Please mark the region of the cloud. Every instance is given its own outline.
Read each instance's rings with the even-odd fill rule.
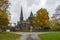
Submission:
[[[47,0],[46,5],[45,5],[47,9],[49,12],[49,16],[51,17],[55,12],[55,10],[60,3],[60,0]]]
[[[28,18],[29,15],[32,10],[33,14],[35,14],[37,10],[43,7],[47,9],[49,13],[50,18],[51,16],[55,11],[56,7],[60,4],[60,0],[9,0],[11,3],[9,10],[11,14],[11,22],[13,23],[17,23],[15,22],[19,21],[20,12],[21,10],[21,5],[23,9],[24,19]]]
[[[26,0],[27,4],[28,7],[29,5],[29,7],[33,5],[33,4],[38,5],[40,2],[40,0]]]

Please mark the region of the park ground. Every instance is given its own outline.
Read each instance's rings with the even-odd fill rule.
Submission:
[[[49,32],[51,33],[39,34],[38,35],[41,39],[42,40],[60,40],[60,32]]]
[[[16,34],[12,33],[0,32],[0,40],[15,40],[21,36],[21,35]]]
[[[28,39],[29,35],[31,35],[31,36],[33,39],[38,39],[39,40],[40,39],[40,40],[60,40],[60,32],[11,32],[11,33],[0,33],[0,40],[16,40],[17,39],[17,40],[25,40],[27,38]],[[40,38],[38,39],[38,38]],[[22,35],[22,36],[21,36]]]

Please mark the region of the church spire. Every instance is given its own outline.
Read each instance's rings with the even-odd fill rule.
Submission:
[[[30,16],[32,19],[33,15],[32,10]]]
[[[21,8],[20,19],[20,21],[23,21],[23,15],[22,6]]]
[[[29,18],[30,19],[32,19],[34,17],[32,11],[31,12]]]

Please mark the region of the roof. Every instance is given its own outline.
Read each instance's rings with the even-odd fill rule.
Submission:
[[[24,21],[20,22],[21,25],[21,23],[25,24],[26,22],[26,24],[30,24],[31,23],[27,21]]]

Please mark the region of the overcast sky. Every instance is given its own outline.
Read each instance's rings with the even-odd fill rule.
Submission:
[[[23,11],[24,19],[28,18],[28,16],[29,16],[31,11],[32,11],[34,15],[38,9],[39,10],[41,8],[46,8],[48,10],[50,18],[55,11],[56,7],[60,4],[60,0],[9,0],[11,4],[10,5],[9,9],[8,9],[11,14],[11,22],[13,23],[17,23],[15,22],[19,21],[19,19],[21,7],[22,5]]]

